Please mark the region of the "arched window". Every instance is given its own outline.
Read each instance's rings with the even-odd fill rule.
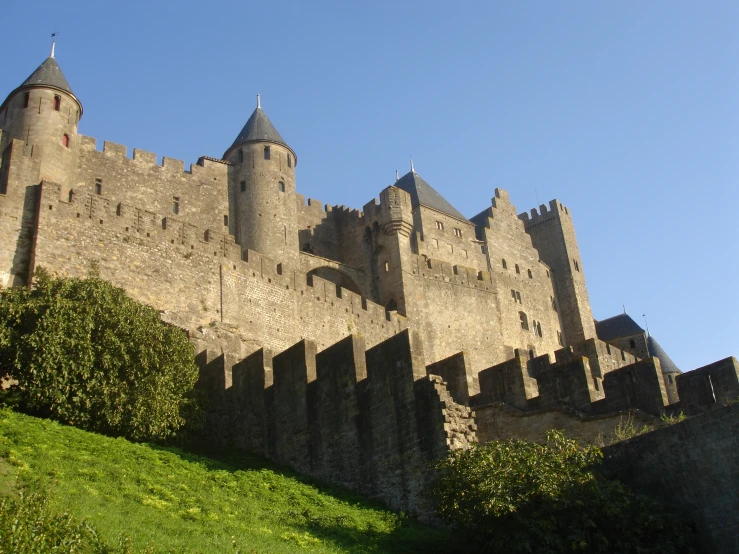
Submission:
[[[520,311],[519,314],[521,328],[524,330],[529,330],[528,320],[527,316],[524,312]]]
[[[55,95],[53,101],[53,109],[56,111],[60,111],[61,101],[61,97],[57,95]]]
[[[528,272],[528,277],[532,279],[533,277],[532,271],[530,269],[526,272]]]
[[[28,108],[29,107],[30,99],[30,93],[26,92],[24,95],[24,108]]]
[[[515,264],[515,270],[517,274],[520,274],[520,269],[518,264]]]
[[[287,164],[288,168],[291,168],[292,166],[292,159],[290,154],[288,154],[287,157]]]
[[[67,148],[69,148],[69,144],[70,140],[68,135],[66,134],[64,134],[62,138],[62,145]]]
[[[284,181],[279,181],[278,187],[280,192],[285,192],[285,185]]]
[[[502,259],[502,267],[505,269],[507,269],[507,263],[505,259]]]
[[[270,148],[269,146],[265,146],[264,149],[264,159],[266,160],[270,160]]]

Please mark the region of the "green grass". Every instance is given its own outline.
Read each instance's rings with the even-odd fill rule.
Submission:
[[[450,537],[446,532],[423,527],[411,519],[392,513],[347,492],[317,485],[287,471],[279,469],[259,457],[230,451],[218,461],[174,449],[106,437],[4,409],[0,413],[0,494],[10,494],[17,478],[24,487],[48,492],[51,508],[89,522],[108,544],[117,544],[122,534],[128,536],[136,550],[152,544],[157,552],[240,552],[244,553],[337,552],[450,552]]]

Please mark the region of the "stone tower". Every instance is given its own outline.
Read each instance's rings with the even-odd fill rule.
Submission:
[[[261,108],[258,97],[258,105],[231,146],[224,154],[224,159],[233,164],[229,176],[229,195],[234,222],[232,231],[243,251],[250,249],[257,251],[291,267],[297,267],[298,259],[297,204],[295,186],[295,168],[297,164],[297,156],[280,135]]]
[[[11,92],[0,107],[0,126],[3,130],[2,146],[4,158],[11,155],[5,150],[12,146],[13,139],[22,140],[31,150],[31,155],[40,160],[38,182],[45,180],[67,184],[72,182],[75,170],[78,146],[77,141],[77,127],[83,111],[81,103],[74,94],[55,59],[52,46],[52,53],[21,85]]]

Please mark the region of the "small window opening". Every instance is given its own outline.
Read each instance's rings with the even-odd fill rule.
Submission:
[[[265,146],[264,149],[264,159],[266,160],[270,160],[270,148],[269,146]]]
[[[668,379],[670,384],[673,384],[673,378],[672,374],[668,374]]]
[[[240,186],[240,190],[241,192],[245,192],[246,190],[246,181],[241,181]]]
[[[550,274],[549,270],[546,270],[546,274],[547,278],[550,278]]]
[[[455,236],[462,238],[462,233],[461,229],[455,228],[454,230]]]
[[[386,260],[386,262],[384,262],[384,268],[385,272],[389,272],[389,264]]]
[[[522,304],[522,300],[521,295],[519,291],[516,291],[516,301],[520,304]]]
[[[520,269],[518,264],[515,264],[515,270],[517,274],[520,274]]]
[[[596,391],[600,391],[600,389],[597,377],[593,376],[593,379],[594,387]]]
[[[630,348],[634,349],[636,346],[635,342],[632,338],[629,342]]]
[[[65,148],[69,148],[69,141],[70,143],[69,135],[65,134],[64,134],[62,138],[62,144]]]
[[[285,185],[284,181],[279,181],[279,191],[281,192],[285,192]]]
[[[623,361],[627,360],[626,359],[625,354],[622,350],[621,353],[622,362]]]
[[[56,111],[60,111],[61,103],[61,97],[57,95],[57,96],[54,97],[53,104],[53,109]]]
[[[29,107],[30,99],[30,93],[26,92],[24,96],[24,109]]]
[[[439,221],[436,221],[436,227],[438,230],[442,230],[444,229],[444,225],[443,222]]]
[[[223,218],[223,224],[224,226],[228,226],[228,215],[224,215]]]
[[[558,344],[561,346],[563,346],[563,341],[561,331],[558,330],[557,333]]]
[[[179,197],[174,197],[173,200],[172,210],[173,214],[179,214],[180,206],[180,201]]]
[[[575,270],[579,272],[580,271],[579,269],[579,265],[577,261],[573,259]]]
[[[292,158],[290,154],[288,154],[287,157],[287,164],[288,168],[291,168],[292,166]]]
[[[524,330],[529,330],[528,320],[527,316],[524,312],[520,311],[519,314],[521,328]]]
[[[238,160],[239,162],[243,162],[244,160],[244,156],[243,149],[239,149],[238,154]]]
[[[606,349],[608,354],[610,355],[611,353],[610,345],[608,344],[606,344]]]
[[[531,359],[535,358],[535,353],[534,349],[530,349],[529,352],[529,358]]]
[[[507,269],[507,263],[505,259],[502,259],[502,267],[505,269]]]
[[[68,194],[68,202],[73,202],[74,194],[73,190],[70,190]],[[118,215],[120,215],[119,213]]]
[[[528,268],[527,273],[529,278],[532,279],[533,279],[533,275],[531,270],[529,269]]]
[[[102,193],[102,179],[96,179],[95,188],[95,194],[97,195],[101,195]]]
[[[537,333],[539,337],[543,337],[542,329],[541,326],[540,322],[537,322],[536,327],[536,335]]]

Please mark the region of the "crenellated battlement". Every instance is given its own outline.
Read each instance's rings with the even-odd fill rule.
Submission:
[[[524,222],[526,229],[537,225],[542,224],[557,218],[571,218],[570,209],[555,199],[549,202],[549,206],[542,204],[537,208],[530,209],[530,213],[524,212],[517,216]]]
[[[190,164],[189,169],[185,170],[185,162],[181,160],[164,156],[161,157],[161,163],[157,162],[158,156],[154,153],[136,148],[132,150],[132,157],[128,157],[128,148],[124,145],[117,144],[110,141],[103,141],[103,149],[97,149],[98,139],[80,134],[77,138],[82,155],[104,156],[112,160],[131,162],[133,166],[140,168],[158,168],[167,173],[189,175],[201,175],[210,170],[223,171],[232,163],[224,160],[205,156],[201,156],[196,164]]]
[[[417,275],[426,279],[436,280],[466,287],[489,291],[493,291],[492,284],[492,278],[490,272],[486,270],[479,270],[461,265],[454,265],[448,262],[441,260],[413,254],[411,258],[412,262],[411,270],[412,274]]]
[[[367,350],[361,337],[352,335],[320,351],[314,342],[303,340],[277,354],[263,349],[230,366],[223,355],[207,363],[208,353],[200,354],[201,377],[198,386],[210,395],[216,408],[210,413],[210,423],[217,441],[256,451],[307,474],[336,483],[371,497],[381,499],[393,508],[424,514],[428,509],[422,495],[428,463],[453,449],[466,448],[476,441],[474,415],[470,408],[455,402],[442,378],[429,372],[435,367],[426,368],[422,345],[417,335],[405,330]]]

